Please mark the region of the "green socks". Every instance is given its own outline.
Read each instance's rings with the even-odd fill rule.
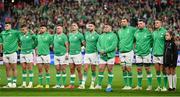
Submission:
[[[142,87],[142,80],[143,74],[142,76],[142,71],[140,72],[138,72],[138,77],[137,75],[138,81],[138,86],[141,87]]]
[[[160,71],[157,71],[156,74],[157,79],[158,87],[161,87],[161,75]]]
[[[95,82],[96,76],[96,72],[92,72],[92,82]]]
[[[8,77],[7,79],[8,83],[12,83],[12,81],[11,77]]]
[[[24,84],[26,82],[27,74],[26,70],[23,70],[22,73],[22,80]]]
[[[98,79],[98,83],[97,81],[98,85],[102,86],[100,85],[102,85],[102,81],[104,77],[104,74],[103,76],[104,72],[99,72]]]
[[[82,83],[84,86],[87,79],[87,72],[84,71]]]
[[[66,73],[64,72],[62,72],[62,77],[61,75],[62,79],[62,85],[65,85],[66,83]]]
[[[46,84],[49,85],[50,81],[50,74],[48,73],[46,73]]]
[[[132,87],[132,72],[128,72],[128,76],[129,82],[128,86]]]
[[[108,85],[112,85],[113,77],[114,76],[112,72],[109,72],[108,75]]]
[[[49,73],[46,73],[46,84],[49,85],[50,81],[50,77]],[[39,78],[38,82],[41,86],[43,83],[43,79],[41,74],[40,73],[38,80]]]
[[[148,86],[152,86],[152,75],[150,71],[148,71],[147,74],[147,78]]]
[[[123,77],[125,86],[128,86],[128,73],[125,71],[123,71]]]
[[[11,82],[16,83],[17,81],[17,77],[13,77],[13,81]]]
[[[57,85],[61,85],[61,75],[58,71],[56,75]]]
[[[168,83],[168,79],[166,74],[163,74],[164,82],[164,87],[167,88]]]
[[[33,82],[33,76],[34,78],[33,71],[31,70],[29,70],[29,74],[30,82]]]
[[[73,85],[74,85],[75,81],[75,74],[71,74],[70,79],[70,84]]]
[[[65,85],[66,83],[66,73],[62,73],[62,74],[59,72],[58,71],[56,75],[57,85]]]
[[[38,78],[38,82],[41,86],[42,85],[42,81],[43,81],[41,73]]]

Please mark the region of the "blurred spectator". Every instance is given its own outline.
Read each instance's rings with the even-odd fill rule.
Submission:
[[[156,18],[162,18],[164,27],[167,29],[172,29],[176,35],[176,38],[178,46],[180,45],[179,41],[180,33],[180,4],[179,0],[80,0],[66,0],[30,0],[28,3],[24,2],[28,0],[22,0],[22,2],[15,3],[13,4],[9,4],[7,8],[8,11],[0,11],[0,12],[4,14],[0,14],[0,18],[2,22],[5,21],[5,17],[9,17],[12,18],[14,28],[18,29],[19,26],[23,24],[28,24],[31,29],[36,33],[38,32],[38,28],[37,28],[42,22],[45,23],[51,27],[50,31],[52,32],[54,25],[59,24],[63,24],[65,33],[69,32],[69,28],[70,24],[74,21],[78,21],[80,29],[83,33],[85,30],[85,24],[89,21],[90,21],[94,20],[96,24],[97,28],[96,30],[100,33],[101,33],[101,29],[104,23],[109,22],[110,22],[113,27],[113,31],[117,31],[119,27],[119,25],[118,21],[123,17],[128,17],[130,21],[130,25],[135,26],[137,22],[138,18],[145,18],[147,21],[147,26],[150,31],[153,31],[154,29],[153,23]]]

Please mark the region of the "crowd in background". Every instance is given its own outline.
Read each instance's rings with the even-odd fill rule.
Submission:
[[[123,17],[128,17],[131,26],[137,26],[136,24],[139,18],[144,18],[147,23],[147,27],[150,31],[154,31],[154,20],[157,18],[161,18],[163,22],[163,26],[168,30],[173,30],[176,36],[176,43],[180,49],[180,0],[39,0],[34,0],[34,2],[24,2],[12,3],[5,8],[0,10],[0,27],[3,31],[3,24],[7,21],[12,21],[14,29],[18,29],[22,24],[26,24],[32,29],[34,33],[38,33],[38,28],[41,23],[47,23],[50,33],[54,33],[54,29],[55,25],[59,24],[63,24],[65,33],[69,32],[69,28],[70,24],[74,21],[78,22],[81,32],[84,32],[86,28],[86,23],[89,21],[95,21],[96,25],[96,31],[101,34],[102,30],[103,23],[109,22],[112,26],[115,33],[118,30],[120,26],[118,21]]]

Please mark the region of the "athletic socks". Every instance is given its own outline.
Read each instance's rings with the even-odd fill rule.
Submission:
[[[61,85],[61,75],[58,71],[56,74],[57,85]]]
[[[46,85],[49,85],[50,83],[50,74],[48,73],[46,73]]]
[[[147,78],[148,86],[152,86],[152,75],[150,71],[147,71]]]
[[[172,84],[172,80],[173,80],[171,73],[169,76],[168,74],[168,78],[169,88],[173,89],[171,88],[173,88]]]
[[[96,72],[93,71],[92,73],[92,77],[91,82],[92,83],[94,84],[96,79]]]
[[[17,77],[13,77],[13,81],[11,82],[16,83],[17,81]]]
[[[138,86],[141,87],[142,87],[142,77],[143,79],[142,70],[140,73],[139,71],[137,76],[138,80]]]
[[[61,75],[62,79],[62,85],[65,85],[66,83],[66,73],[64,72],[62,72],[62,77]]]
[[[23,70],[22,73],[22,77],[23,85],[27,84],[26,83],[27,74],[26,70]]]
[[[87,72],[84,71],[82,82],[82,83],[84,86],[87,79]]]
[[[12,83],[12,78],[10,77],[7,78],[8,83]]]
[[[70,84],[73,85],[74,85],[75,81],[75,74],[71,74],[70,77]]]
[[[42,75],[41,73],[38,78],[38,82],[41,86],[42,84],[42,80],[43,82]]]
[[[108,75],[108,85],[112,85],[113,78],[114,76],[112,72],[109,72]]]
[[[33,76],[34,78],[33,71],[31,70],[29,70],[29,80],[30,82],[28,83],[33,83]]]
[[[176,89],[177,77],[175,73],[174,75],[172,75],[173,84],[173,88],[175,88]]]
[[[128,72],[128,80],[129,78],[128,82],[129,80],[128,86],[132,87],[132,72]]]
[[[125,71],[123,71],[123,77],[125,86],[128,86],[128,73]]]
[[[161,75],[160,71],[157,71],[156,74],[157,79],[158,87],[161,87]]]
[[[166,74],[163,74],[164,82],[164,87],[167,88],[168,83],[168,79]]]
[[[103,73],[104,75],[104,72],[99,72],[98,79],[98,80],[97,84],[101,86],[102,85],[102,81],[104,77]]]
[[[172,88],[170,89],[175,88],[176,88],[177,78],[176,74],[173,75],[171,74],[169,75],[168,76],[169,88]]]

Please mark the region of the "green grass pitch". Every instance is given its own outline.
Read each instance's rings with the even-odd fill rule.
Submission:
[[[147,91],[145,90],[147,86],[146,85],[146,75],[144,70],[143,86],[143,90],[139,91],[131,91],[133,90],[127,91],[121,90],[122,86],[123,88],[123,83],[122,70],[120,65],[116,65],[114,68],[114,73],[113,86],[113,92],[109,93],[107,93],[106,94],[105,89],[107,85],[107,72],[105,72],[105,76],[103,80],[103,89],[101,90],[92,90],[88,89],[90,84],[91,72],[89,71],[88,79],[86,84],[86,88],[85,90],[73,89],[55,89],[51,88],[47,89],[24,89],[17,88],[13,89],[8,89],[0,88],[0,96],[180,96],[180,67],[177,67],[176,72],[177,70],[177,78],[178,76],[177,83],[177,88],[176,92],[155,92],[154,90],[157,86],[157,82],[155,76],[155,72],[154,67],[152,67],[153,77],[153,91]],[[5,66],[0,65],[0,87],[1,87],[7,83],[6,79],[5,70]],[[53,86],[54,86],[56,82],[55,72],[55,68],[52,64],[51,66],[50,73],[51,74],[50,85]],[[22,81],[21,78],[22,80],[21,72],[22,70],[19,64],[18,66],[18,73],[17,84],[20,85],[21,85]],[[133,86],[135,87],[137,80],[136,66],[133,66]],[[37,70],[38,71],[36,66],[34,66],[34,76],[35,74],[34,81],[34,86],[37,85],[38,74]],[[67,68],[67,86],[69,83],[70,78],[69,73],[69,68]],[[78,80],[76,77],[76,88],[78,85]]]

